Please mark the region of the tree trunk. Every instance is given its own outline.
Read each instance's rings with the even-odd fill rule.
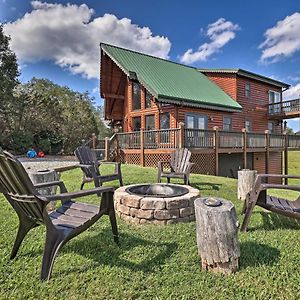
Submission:
[[[58,181],[61,175],[54,170],[42,170],[40,171],[29,171],[28,173],[30,178],[33,183],[34,184],[43,183],[47,182]],[[57,186],[53,186],[53,187],[40,188],[38,190],[41,195],[52,195],[56,194]],[[55,207],[56,201],[51,201],[48,206],[48,210],[53,210]]]
[[[245,201],[246,197],[247,194],[252,190],[255,180],[257,172],[256,170],[243,169],[243,170],[238,171],[238,199]]]
[[[238,227],[238,223],[235,208],[231,202],[223,199],[215,198],[198,198],[195,202],[195,209],[196,223],[197,237],[198,253],[201,258],[202,268],[209,271],[225,273],[226,274],[236,272],[238,269],[238,260],[240,253],[239,243],[237,237]],[[218,206],[208,206],[211,205],[217,204],[218,200],[220,205]]]

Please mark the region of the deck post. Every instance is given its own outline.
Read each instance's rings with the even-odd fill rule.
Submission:
[[[214,126],[213,128],[214,132],[214,137],[213,135],[214,142],[215,158],[215,176],[218,176],[219,174],[219,159],[218,161],[219,153],[219,131],[218,126]]]
[[[142,128],[140,131],[140,161],[141,167],[142,165],[144,168],[145,164],[144,158],[145,160],[144,153],[144,132]]]
[[[94,133],[92,133],[92,149],[96,149],[97,139],[96,134]]]
[[[269,130],[265,130],[266,149],[265,156],[265,173],[267,174],[269,173],[269,169],[270,153],[270,137],[269,133],[270,134]],[[268,177],[267,180],[268,182]]]
[[[178,147],[180,148],[184,148],[184,124],[185,123],[181,122],[179,124],[179,136]]]
[[[288,175],[288,135],[286,131],[284,133],[285,137],[284,152],[284,175]],[[287,186],[288,182],[288,178],[284,178],[284,182]]]
[[[109,161],[109,137],[105,137],[105,153],[104,157],[105,161]]]
[[[243,135],[243,168],[246,169],[247,169],[247,133],[246,128],[244,128],[242,129]]]

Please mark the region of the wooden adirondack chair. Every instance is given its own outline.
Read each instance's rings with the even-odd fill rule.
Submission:
[[[83,172],[83,176],[82,183],[80,189],[82,190],[85,183],[94,181],[95,186],[97,187],[101,186],[103,182],[106,182],[115,180],[119,180],[120,186],[124,185],[123,184],[121,170],[121,164],[117,162],[102,162],[100,163],[97,159],[95,152],[90,149],[89,147],[85,146],[80,146],[74,151],[75,155],[80,162],[80,166]],[[101,175],[100,170],[100,166],[105,164],[115,165],[115,169],[113,174],[105,175]]]
[[[194,163],[189,162],[191,156],[191,152],[188,149],[184,148],[182,149],[178,149],[174,151],[171,155],[171,161],[162,161],[158,162],[158,182],[162,182],[161,181],[162,176],[167,178],[167,182],[170,183],[170,179],[173,178],[180,178],[184,180],[184,184],[190,184],[189,178],[190,174],[191,168],[194,164]],[[163,167],[164,163],[169,165],[171,170],[170,172],[166,171],[164,171]]]
[[[43,224],[46,228],[46,241],[44,251],[40,279],[47,280],[50,278],[55,257],[60,249],[65,243],[91,226],[104,214],[109,215],[115,243],[118,243],[118,233],[113,200],[113,188],[109,187],[104,188],[100,187],[84,191],[74,192],[68,192],[63,182],[59,181],[33,185],[27,173],[21,163],[13,156],[9,153],[0,149],[0,190],[17,213],[19,220],[19,228],[10,258],[14,259],[24,238],[31,229]],[[72,199],[95,194],[100,197],[102,194],[100,206],[97,206],[73,201]],[[56,185],[60,187],[61,194],[53,195],[40,195],[37,189]],[[48,213],[46,207],[48,203],[53,200],[61,200],[61,206],[54,211]]]
[[[267,174],[259,174],[256,178],[255,183],[253,188],[248,194],[244,205],[243,212],[245,214],[241,229],[242,233],[246,231],[255,205],[260,206],[275,213],[283,215],[292,218],[300,219],[300,196],[296,201],[292,201],[267,195],[267,189],[279,189],[299,191],[300,193],[300,184],[296,185],[274,184],[264,183],[264,179],[271,178],[289,178],[300,179],[300,176]]]

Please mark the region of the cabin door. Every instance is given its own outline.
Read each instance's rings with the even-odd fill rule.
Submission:
[[[188,148],[192,148],[203,147],[207,142],[207,137],[206,139],[207,132],[204,131],[207,129],[207,116],[203,115],[191,114],[186,114],[185,122],[186,126],[186,128],[191,130],[187,130],[185,137],[185,144],[186,144]]]
[[[207,116],[203,115],[191,114],[186,114],[186,127],[189,129],[207,129]]]

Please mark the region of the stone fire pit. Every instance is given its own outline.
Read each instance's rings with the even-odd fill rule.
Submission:
[[[133,223],[140,224],[152,223],[166,225],[181,222],[187,222],[195,220],[194,205],[195,199],[199,197],[199,190],[187,185],[167,184],[160,184],[144,184],[124,186],[117,189],[114,195],[116,211],[120,218]]]

